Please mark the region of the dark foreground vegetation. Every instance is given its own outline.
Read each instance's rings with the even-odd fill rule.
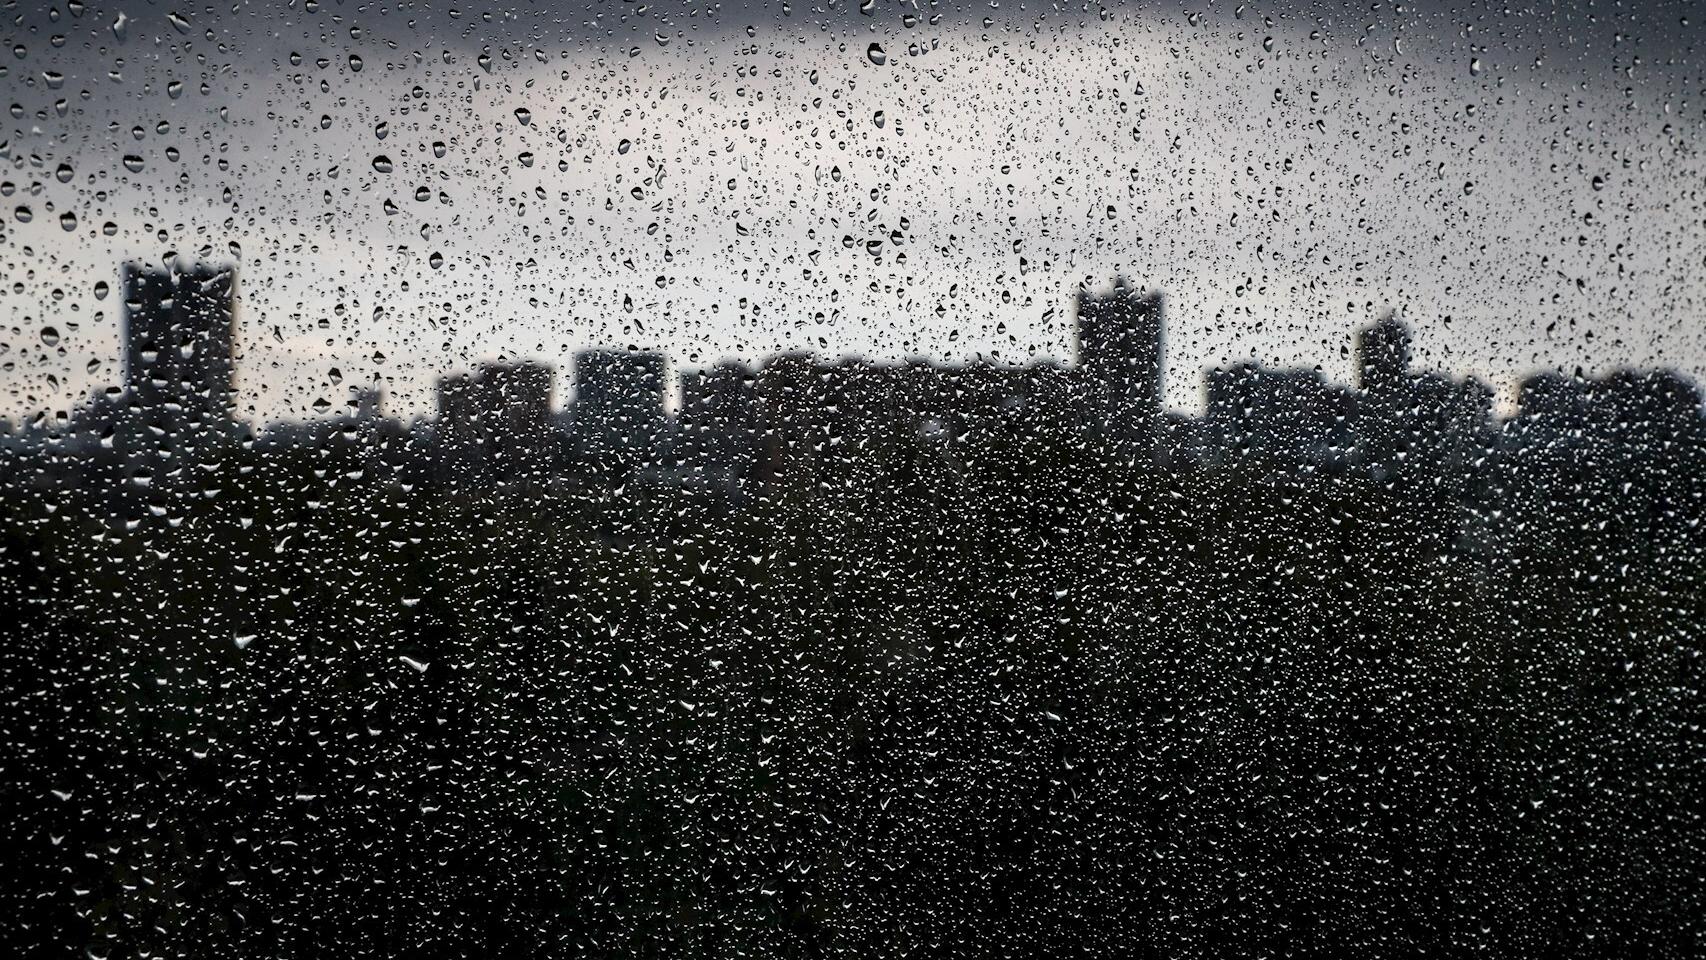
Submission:
[[[7,464],[0,639],[1,815],[9,845],[0,927],[27,954],[132,957],[1346,956],[1687,957],[1705,950],[1701,624],[1706,623],[1699,446],[1508,444],[1449,483],[1438,470],[1323,470],[1250,458],[1209,465],[1121,467],[1094,446],[1015,430],[952,459],[907,443],[794,481],[771,475],[730,494],[607,474],[604,481],[478,484],[371,461],[352,432],[315,449],[265,451],[247,444],[188,451],[141,490],[124,467],[17,460]]]

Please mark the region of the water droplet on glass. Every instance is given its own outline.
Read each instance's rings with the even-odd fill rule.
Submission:
[[[886,64],[888,59],[886,52],[879,43],[873,42],[868,47],[866,52],[868,60],[873,64],[881,67]]]

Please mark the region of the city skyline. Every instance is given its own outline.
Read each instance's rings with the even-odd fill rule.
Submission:
[[[822,368],[958,368],[982,366],[1008,371],[1084,365],[1082,307],[1117,301],[1122,294],[1139,296],[1152,305],[1156,326],[1143,335],[1154,339],[1154,356],[1146,361],[1147,400],[1156,412],[1191,418],[1213,417],[1224,400],[1215,390],[1250,372],[1315,382],[1321,387],[1358,386],[1365,369],[1366,333],[1397,330],[1403,341],[1382,347],[1402,355],[1398,366],[1407,370],[1414,352],[1416,325],[1391,310],[1375,321],[1346,328],[1342,356],[1349,359],[1349,375],[1341,379],[1325,374],[1323,365],[1282,365],[1254,359],[1186,368],[1197,375],[1195,403],[1181,406],[1163,387],[1177,372],[1169,370],[1163,311],[1173,307],[1163,288],[1137,285],[1123,275],[1100,285],[1082,285],[1069,292],[1067,349],[1060,355],[1038,353],[1018,362],[979,356],[943,361],[920,354],[892,358],[845,354],[824,357],[805,347],[792,347],[756,357],[725,356],[697,364],[672,363],[670,351],[609,344],[586,345],[570,353],[566,363],[539,356],[504,351],[432,375],[427,399],[398,410],[388,384],[381,379],[355,380],[333,367],[328,386],[307,411],[292,411],[271,421],[246,412],[241,401],[241,267],[236,261],[190,260],[173,255],[162,268],[137,259],[124,262],[119,271],[120,328],[132,331],[120,340],[121,381],[97,386],[69,409],[8,420],[13,429],[60,430],[93,405],[115,401],[119,389],[146,390],[132,379],[143,343],[156,334],[148,327],[172,318],[150,319],[146,302],[131,294],[134,285],[195,290],[178,299],[195,298],[204,305],[224,296],[218,323],[230,328],[223,342],[212,340],[221,352],[218,370],[201,373],[218,395],[207,408],[228,408],[236,419],[263,429],[269,424],[343,417],[355,407],[408,421],[430,421],[444,417],[446,383],[476,377],[483,368],[539,368],[547,379],[545,411],[553,416],[568,413],[577,395],[578,374],[559,392],[554,385],[559,369],[573,371],[582,360],[601,356],[636,355],[659,365],[661,412],[679,414],[684,398],[683,385],[691,376],[730,366],[759,371],[778,358],[801,355]],[[1430,366],[1419,368],[1476,386],[1491,416],[1506,420],[1520,415],[1523,391],[1536,381],[1573,381],[1588,385],[1644,370],[1673,368],[1612,364],[1593,370],[1532,369],[1511,375],[1503,384]],[[184,307],[174,313],[168,301],[166,312],[182,322]],[[196,343],[210,342],[204,330]]]
[[[239,265],[182,262],[167,270],[129,262],[119,270],[125,345],[122,380],[96,391],[66,422],[32,420],[10,436],[26,448],[62,445],[94,453],[178,449],[243,433],[272,446],[325,446],[334,431],[386,423],[377,435],[401,440],[402,431],[420,432],[445,464],[507,480],[591,471],[664,470],[664,462],[731,482],[782,455],[767,437],[785,435],[813,450],[808,462],[830,458],[821,442],[886,421],[948,450],[976,432],[1055,434],[1045,421],[1066,418],[1084,441],[1115,445],[1107,455],[1139,464],[1218,463],[1246,458],[1296,460],[1333,468],[1390,469],[1389,434],[1435,445],[1456,467],[1503,443],[1504,426],[1545,416],[1611,437],[1642,423],[1662,436],[1706,424],[1699,387],[1673,370],[1622,368],[1597,377],[1539,372],[1520,380],[1515,407],[1501,412],[1487,383],[1415,365],[1412,328],[1394,313],[1353,331],[1350,382],[1332,381],[1316,368],[1274,367],[1250,361],[1203,371],[1203,410],[1195,416],[1167,408],[1164,393],[1168,309],[1165,294],[1120,276],[1103,288],[1075,290],[1071,363],[1050,357],[1019,365],[825,358],[800,350],[673,370],[664,352],[595,347],[576,352],[561,395],[556,364],[529,357],[490,361],[437,377],[431,414],[398,419],[379,385],[347,383],[342,402],[321,401],[313,418],[263,422],[244,417],[236,403]]]

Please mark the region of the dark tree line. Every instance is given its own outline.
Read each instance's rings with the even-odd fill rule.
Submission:
[[[377,468],[345,437],[308,450],[211,446],[127,493],[128,471],[84,464],[80,483],[44,482],[48,457],[7,463],[0,578],[9,614],[0,618],[0,814],[11,842],[0,929],[25,954],[133,957],[1347,956],[1688,957],[1705,951],[1701,623],[1705,477],[1698,446],[1573,450],[1519,443],[1479,465],[1467,485],[1427,472],[1314,471],[1254,461],[1157,469],[1047,431],[1011,431],[950,459],[920,440],[837,461],[800,483],[757,479],[741,500],[625,474],[618,484],[471,483],[408,467],[405,449]]]

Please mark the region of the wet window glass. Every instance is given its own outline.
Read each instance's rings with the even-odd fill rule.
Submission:
[[[1060,4],[863,0],[722,3],[0,0],[0,836],[0,942],[24,957],[1677,957],[1706,955],[1706,528],[1706,15],[1685,1]]]

